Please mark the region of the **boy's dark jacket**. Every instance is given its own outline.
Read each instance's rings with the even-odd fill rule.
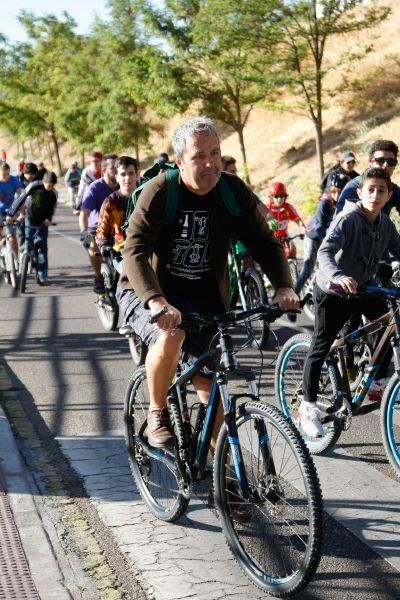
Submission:
[[[213,265],[221,298],[227,308],[229,304],[229,277],[227,260],[229,244],[233,234],[245,244],[253,257],[267,274],[275,288],[292,286],[288,265],[281,243],[275,238],[266,221],[258,210],[255,196],[238,177],[224,173],[223,176],[231,187],[240,208],[240,214],[236,217],[231,214],[215,188],[212,192],[215,198],[210,211],[210,240]],[[134,290],[145,305],[151,298],[162,295],[168,273],[170,245],[175,236],[177,227],[177,218],[167,225],[163,224],[163,218],[167,187],[165,172],[151,179],[143,189],[129,222],[123,256],[123,271],[120,281],[122,287]]]
[[[46,190],[42,181],[40,180],[35,180],[28,185],[23,192],[13,203],[8,212],[9,216],[14,216],[25,202],[25,212],[32,225],[39,226],[47,219],[51,220],[55,210],[57,199],[55,194],[51,191]]]
[[[396,259],[400,261],[400,238],[393,223],[387,215],[381,211],[375,223],[371,224],[361,206],[361,202],[348,202],[341,213],[335,217],[331,224],[326,236],[318,251],[318,262],[319,266],[316,277],[317,284],[324,292],[333,294],[329,287],[330,282],[344,276],[353,277],[360,285],[367,282],[376,275],[380,261],[388,250]]]

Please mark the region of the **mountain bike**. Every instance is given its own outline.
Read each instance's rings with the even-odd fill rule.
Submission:
[[[106,331],[112,331],[116,329],[118,323],[119,313],[119,307],[115,295],[117,285],[119,278],[119,273],[116,267],[116,263],[122,260],[120,253],[110,248],[108,255],[103,255],[103,259],[100,270],[104,281],[104,293],[99,294],[95,302],[97,312],[101,323]],[[96,256],[101,256],[100,252],[96,252]]]
[[[16,234],[17,224],[6,224],[5,227],[6,236],[1,240],[0,251],[0,259],[5,283],[10,284],[14,289],[18,289],[18,271],[19,269],[18,256],[14,249],[16,241]]]
[[[235,309],[238,298],[240,299],[241,307],[246,310],[268,304],[268,299],[262,276],[255,267],[250,255],[237,252],[234,241],[230,243],[230,255],[231,267],[230,271],[231,279],[231,309]],[[253,319],[245,323],[245,327],[248,335],[252,342],[253,347],[263,349],[266,347],[269,335],[269,327],[265,320],[261,319]]]
[[[277,305],[218,315],[184,315],[182,327],[188,332],[212,327],[210,347],[193,365],[176,376],[168,391],[167,404],[175,434],[175,443],[164,449],[152,448],[147,441],[147,416],[149,405],[149,393],[145,368],[138,369],[131,375],[125,398],[124,414],[126,441],[132,473],[142,498],[150,511],[163,521],[174,522],[185,512],[196,484],[209,477],[207,457],[218,407],[222,401],[225,423],[219,433],[213,464],[214,498],[227,544],[241,567],[255,585],[275,597],[287,597],[303,589],[315,574],[321,554],[323,508],[321,491],[316,470],[302,438],[286,417],[276,408],[261,402],[254,374],[250,368],[241,368],[237,360],[230,328],[251,318],[264,318],[269,323],[282,314]],[[188,406],[187,383],[205,365],[214,365],[215,370],[208,406],[198,403]],[[249,391],[231,395],[227,388],[232,376],[247,381]]]
[[[387,384],[381,403],[381,427],[383,443],[389,460],[396,474],[400,477],[400,289],[367,285],[360,289],[360,294],[377,294],[384,297],[388,306],[388,313],[335,340],[325,362],[320,378],[317,405],[326,414],[322,419],[324,434],[318,438],[304,438],[311,454],[320,454],[334,446],[343,431],[350,427],[354,416],[367,413],[376,409],[379,403],[363,404],[380,365],[390,345],[393,349],[395,372]],[[298,409],[303,396],[302,381],[304,364],[311,342],[311,335],[297,334],[286,342],[279,354],[275,371],[275,385],[278,405],[284,413],[299,428]],[[370,347],[364,356],[360,351],[360,373],[357,386],[352,385],[346,366],[346,349],[363,343]],[[384,332],[378,344],[370,346],[369,336],[383,328]]]

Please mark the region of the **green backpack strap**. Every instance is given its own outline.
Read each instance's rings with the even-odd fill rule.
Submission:
[[[180,172],[179,169],[170,169],[166,171],[167,189],[167,197],[163,217],[163,223],[167,224],[171,223],[176,213],[178,207],[179,201],[179,176]]]
[[[166,171],[167,189],[167,195],[163,218],[163,223],[167,224],[171,223],[177,211],[179,203],[179,180],[180,170],[171,165]],[[221,177],[217,185],[217,188],[223,200],[228,211],[234,216],[239,216],[240,212],[240,208],[233,192],[226,180]],[[136,205],[139,195],[148,179],[142,185],[133,191],[129,200],[127,210],[125,223],[122,227],[123,231],[127,228],[130,217]],[[157,174],[157,170],[158,165],[145,173],[153,176]],[[151,170],[154,172],[150,173]]]
[[[241,211],[237,201],[233,192],[231,188],[225,179],[221,176],[218,182],[217,187],[218,191],[219,191],[227,209],[233,216],[239,216]]]

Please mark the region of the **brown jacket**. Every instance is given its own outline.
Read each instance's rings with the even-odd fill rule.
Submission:
[[[281,244],[274,236],[267,223],[257,209],[257,198],[238,177],[223,172],[222,176],[230,185],[241,210],[240,215],[236,217],[231,214],[215,188],[213,192],[215,201],[210,212],[210,243],[214,269],[221,297],[227,309],[229,305],[229,276],[227,259],[230,240],[234,234],[246,245],[252,256],[260,265],[271,281],[276,290],[281,287],[292,287],[288,264]],[[177,218],[167,225],[163,223],[164,207],[166,200],[166,173],[161,173],[148,183],[140,194],[137,206],[133,212],[126,233],[126,240],[123,252],[123,272],[119,283],[126,289],[133,289],[146,306],[151,298],[163,295],[163,285],[168,275],[170,247],[177,228]],[[201,196],[199,196],[199,206],[201,206]]]

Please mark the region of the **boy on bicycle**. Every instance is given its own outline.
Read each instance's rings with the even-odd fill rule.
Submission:
[[[12,205],[8,213],[11,218],[20,210],[25,219],[21,226],[19,243],[21,248],[27,239],[30,243],[34,239],[38,246],[38,269],[37,282],[41,285],[46,285],[47,280],[48,262],[48,247],[47,243],[48,235],[48,227],[50,224],[55,210],[57,199],[53,189],[57,179],[55,173],[51,172],[47,172],[44,177],[44,181],[41,181],[38,176],[38,167],[33,163],[26,163],[24,167],[24,174],[29,184],[21,195]]]
[[[372,320],[387,312],[386,304],[381,298],[370,296],[361,298],[356,295],[359,286],[368,282],[376,275],[379,261],[388,250],[399,260],[400,256],[400,238],[392,221],[382,211],[391,196],[391,182],[389,174],[381,168],[373,167],[366,170],[361,177],[358,193],[360,200],[356,203],[349,203],[342,212],[334,220],[318,252],[319,267],[316,276],[316,285],[314,291],[315,313],[315,324],[311,345],[305,363],[303,375],[303,399],[299,409],[300,427],[308,437],[320,437],[323,433],[321,418],[323,414],[316,404],[320,377],[323,364],[336,335],[354,312],[360,312]],[[382,390],[386,382],[385,378],[390,359],[389,352],[381,364],[376,377],[376,386]],[[330,289],[331,282],[341,287],[343,292]]]

